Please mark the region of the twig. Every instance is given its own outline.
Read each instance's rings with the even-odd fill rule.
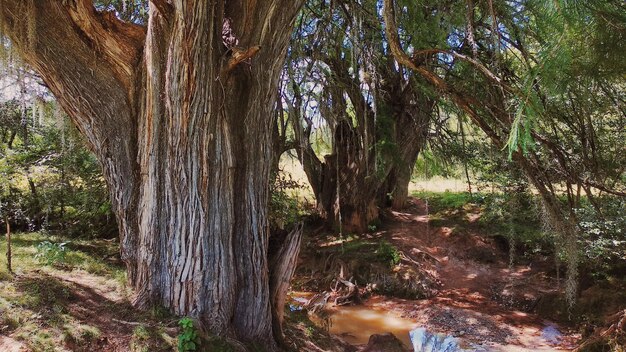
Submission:
[[[127,325],[137,326],[144,325],[152,325],[150,324],[138,322],[135,322],[125,321],[113,318],[111,320],[116,322],[119,323]]]
[[[163,326],[159,324],[158,324],[143,322],[145,323],[139,322],[135,322],[120,320],[115,318],[111,318],[112,321],[122,324],[126,325],[137,326],[161,327],[162,327],[168,332],[176,332],[179,328],[168,326],[173,323],[171,322]]]

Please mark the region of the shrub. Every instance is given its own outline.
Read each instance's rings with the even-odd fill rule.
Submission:
[[[381,260],[385,262],[389,263],[390,266],[394,266],[400,263],[401,258],[400,254],[396,248],[387,241],[384,240],[379,243],[379,247],[376,251],[376,253]]]
[[[181,328],[181,332],[178,336],[178,351],[181,352],[192,351],[196,351],[199,344],[199,338],[195,327],[191,318],[186,317],[179,320],[179,325]]]
[[[49,241],[43,241],[36,246],[37,253],[34,257],[42,264],[49,265],[53,265],[65,262],[67,253],[65,245],[67,244],[66,242],[60,243],[53,243]]]

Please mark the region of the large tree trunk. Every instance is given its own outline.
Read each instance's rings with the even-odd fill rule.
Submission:
[[[197,317],[211,333],[274,347],[269,277],[267,209],[272,130],[271,111],[293,21],[302,1],[271,0],[265,1],[152,1],[147,28],[121,22],[111,14],[96,13],[90,0],[21,2],[4,0],[2,9],[5,31],[24,54],[26,60],[41,76],[83,133],[102,164],[120,226],[123,260],[127,263],[129,279],[137,291],[136,303],[141,307],[160,303],[177,314]],[[24,23],[23,18],[33,19],[33,24]],[[232,39],[225,43],[223,31]],[[239,57],[255,56],[242,62]]]
[[[392,209],[397,210],[403,209],[407,203],[409,191],[409,186],[413,170],[414,163],[408,164],[398,165],[393,168],[386,181],[386,187],[383,187],[384,194],[380,194],[379,202],[383,202],[390,205]],[[417,160],[417,156],[413,159],[413,160]]]
[[[355,232],[360,233],[367,232],[369,223],[378,217],[378,209],[376,201],[378,182],[365,161],[371,151],[365,150],[360,142],[359,132],[344,120],[340,120],[335,128],[334,145],[335,165],[337,176],[335,180],[336,198],[332,204],[333,208],[334,219],[345,232]]]
[[[383,89],[386,95],[385,103],[391,110],[394,117],[394,127],[393,136],[396,149],[395,155],[389,157],[394,160],[385,182],[381,187],[383,194],[379,193],[379,203],[389,204],[393,209],[400,210],[406,205],[409,187],[415,164],[419,154],[427,141],[432,117],[437,100],[427,94],[413,90],[407,99],[406,89],[401,86],[399,79],[389,79]],[[417,80],[414,76],[411,80]]]
[[[356,133],[351,125],[343,120],[337,123],[334,132],[333,154],[324,155],[324,161],[320,160],[311,146],[310,141],[311,126],[303,127],[300,114],[301,100],[297,97],[292,112],[291,122],[295,132],[296,148],[299,158],[316,199],[318,212],[325,221],[328,226],[333,227],[341,232],[351,232],[362,233],[367,231],[369,223],[378,217],[378,209],[376,201],[377,181],[368,177],[368,171],[363,164],[364,152],[358,141]]]
[[[419,82],[413,77],[407,78],[391,64],[378,68],[377,73],[381,75],[380,88],[375,90],[374,99],[378,110],[376,115],[370,103],[363,98],[361,82],[349,74],[350,67],[344,61],[324,58],[333,73],[325,87],[327,100],[320,101],[319,105],[329,107],[320,110],[332,131],[333,153],[320,160],[312,148],[310,139],[313,127],[312,117],[308,117],[298,83],[293,83],[293,102],[289,109],[298,155],[316,198],[320,215],[326,219],[327,224],[346,232],[366,232],[370,223],[378,218],[380,207],[392,206],[396,209],[403,208],[408,196],[408,188],[415,161],[427,138],[432,114],[436,100],[418,89]],[[356,124],[348,113],[346,99],[349,99],[355,115]],[[379,145],[387,146],[379,149]]]

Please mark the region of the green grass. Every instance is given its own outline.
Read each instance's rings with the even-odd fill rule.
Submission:
[[[64,333],[63,334],[63,338],[66,343],[74,344],[79,345],[86,345],[93,341],[97,340],[101,335],[101,331],[96,327],[85,324],[71,322],[63,326]]]
[[[68,239],[56,236],[50,236],[44,233],[34,232],[32,233],[17,233],[12,235],[12,265],[14,273],[19,274],[45,268],[53,268],[65,270],[83,270],[90,273],[108,278],[125,278],[124,267],[107,259],[119,251],[116,241]],[[37,246],[46,240],[54,244],[66,243],[63,259],[53,260],[49,263],[43,258],[35,257],[41,252]],[[0,251],[1,255],[0,266],[0,279],[9,277],[6,265],[6,240],[3,235],[0,239]]]
[[[60,281],[41,276],[21,276],[9,281],[0,282],[0,325],[5,327],[4,334],[11,334],[13,338],[24,343],[32,351],[56,351],[66,333],[71,333],[76,336],[81,336],[87,334],[69,327],[80,324],[67,313],[66,305],[70,297],[70,289]]]
[[[412,192],[412,196],[421,199],[428,201],[429,212],[436,213],[443,211],[451,211],[460,209],[469,204],[481,204],[485,196],[482,194],[471,194],[467,192],[454,192],[448,191],[442,192],[422,191]]]
[[[77,285],[63,278],[73,275],[85,275],[90,274],[92,279],[102,283],[105,287],[113,287],[123,298],[126,291],[126,276],[124,268],[117,262],[111,260],[111,253],[117,253],[117,245],[116,241],[93,240],[70,240],[41,233],[18,233],[12,235],[12,265],[14,274],[9,273],[6,266],[6,240],[3,235],[0,240],[0,333],[11,337],[22,343],[28,350],[39,351],[57,351],[62,347],[66,350],[86,350],[93,344],[97,344],[103,333],[99,327],[94,325],[89,315],[84,316],[81,310],[72,305],[81,301],[83,295],[96,295],[93,287]],[[171,346],[173,342],[168,340],[157,324],[150,328],[149,339],[141,339],[145,335],[138,334],[137,339],[139,350],[151,351],[164,350],[162,346]],[[108,301],[101,296],[94,296],[94,307],[107,307],[108,312],[119,312],[123,320],[129,308],[123,302]],[[53,261],[36,256],[43,251],[40,243],[47,241],[53,244],[65,243],[62,256],[53,256]],[[159,310],[142,314],[146,320],[169,319],[168,315]],[[91,303],[80,303],[89,309]],[[59,250],[59,246],[47,246]],[[129,338],[129,348],[133,339]]]

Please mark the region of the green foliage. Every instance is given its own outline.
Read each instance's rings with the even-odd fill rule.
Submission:
[[[28,104],[15,101],[0,103],[0,121],[7,124],[0,125],[0,212],[8,217],[14,230],[30,231],[44,229],[53,232],[61,230],[76,237],[111,236],[116,233],[115,218],[112,213],[107,190],[97,160],[87,149],[83,141],[66,117],[59,112],[53,103]]]
[[[65,247],[67,243],[53,243],[49,241],[43,241],[36,246],[37,253],[35,257],[39,262],[46,265],[50,265],[61,264],[66,261],[66,256],[67,252]]]
[[[101,11],[109,11],[115,13],[117,17],[125,21],[140,24],[144,24],[147,22],[149,9],[148,1],[144,0],[95,0],[94,4],[97,9]]]
[[[196,351],[199,345],[199,337],[193,321],[191,318],[185,317],[180,320],[179,324],[181,331],[177,338],[178,342],[177,348],[179,352]]]
[[[384,173],[386,166],[390,163],[399,163],[403,162],[399,157],[399,153],[398,146],[395,140],[395,132],[394,117],[390,108],[383,102],[378,102],[378,109],[375,122],[376,122],[376,139],[375,144],[372,148],[376,155],[376,161],[377,169],[375,173],[375,176],[381,179],[385,177]]]
[[[276,229],[285,229],[298,222],[301,216],[301,208],[297,198],[292,195],[294,191],[300,190],[305,187],[296,181],[288,174],[282,172],[278,172],[270,189],[269,215],[270,225]]]
[[[133,329],[133,333],[130,346],[131,351],[136,352],[149,352],[149,347],[147,342],[148,342],[151,336],[150,331],[143,325],[139,325]]]
[[[315,332],[315,328],[311,326],[307,326],[304,331],[306,337],[311,338],[313,337]]]
[[[575,209],[581,234],[579,239],[586,265],[590,268],[593,275],[598,278],[607,278],[618,273],[626,267],[626,200],[622,198],[610,197],[603,197],[596,200],[600,207],[596,209],[588,202],[584,202],[582,207]]]
[[[495,193],[485,197],[479,224],[494,236],[501,236],[508,241],[510,264],[514,264],[523,257],[531,257],[536,254],[547,254],[552,253],[553,249],[554,234],[548,233],[542,228],[541,213],[536,204],[539,199],[523,188],[517,190],[509,189],[500,193]]]
[[[379,246],[376,252],[377,256],[379,257],[381,261],[388,263],[392,267],[400,263],[401,257],[399,251],[391,244],[387,240],[382,240],[379,242]]]
[[[454,177],[458,175],[458,164],[454,161],[458,161],[457,156],[453,154],[452,145],[447,145],[445,149],[445,153],[440,153],[441,149],[436,149],[435,145],[428,144],[419,155],[416,161],[413,174],[415,177],[427,179],[437,176],[448,177]]]

